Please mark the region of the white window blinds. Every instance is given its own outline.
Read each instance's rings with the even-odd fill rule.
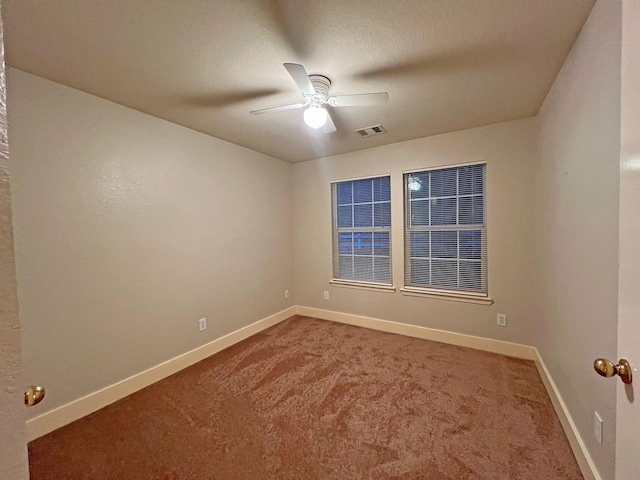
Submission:
[[[485,163],[457,167],[436,169],[404,174],[405,199],[405,286],[487,295],[487,247],[485,199]]]
[[[333,220],[333,275],[335,279],[391,285],[392,281],[391,268],[391,239],[390,235],[391,215],[390,176],[378,177],[332,183]]]

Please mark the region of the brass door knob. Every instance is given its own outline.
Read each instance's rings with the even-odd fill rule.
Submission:
[[[44,387],[31,385],[27,389],[25,392],[25,405],[30,406],[36,405],[41,402],[45,395],[45,391]]]
[[[604,377],[611,377],[614,375],[619,375],[624,384],[632,384],[632,370],[629,362],[625,359],[620,359],[617,365],[607,359],[599,358],[594,361],[594,370],[600,375]]]

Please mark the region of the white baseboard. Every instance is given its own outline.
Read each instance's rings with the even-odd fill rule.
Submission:
[[[578,463],[585,480],[602,480],[602,479],[577,428],[561,395],[537,348],[533,347],[536,355],[535,362],[539,373],[561,423],[575,457]]]
[[[531,360],[536,360],[535,348],[531,346],[441,330],[356,315],[315,308],[297,306],[297,314],[358,326],[380,331],[402,335],[481,350]]]
[[[116,383],[31,419],[26,422],[27,438],[31,441],[98,410],[154,383],[196,363],[296,314],[296,306],[289,308],[235,331],[204,345]]]

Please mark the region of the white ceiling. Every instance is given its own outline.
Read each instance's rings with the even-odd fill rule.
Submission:
[[[215,0],[2,0],[8,65],[287,161],[294,162],[415,138],[535,115],[589,13],[595,0],[369,0],[339,1]],[[388,106],[330,109],[338,131],[324,136],[302,122],[302,109],[255,116],[248,111],[302,101],[302,96],[282,65],[285,61],[304,64],[310,74],[320,73],[332,79],[331,95],[388,91]],[[390,133],[363,139],[354,130],[381,123]]]

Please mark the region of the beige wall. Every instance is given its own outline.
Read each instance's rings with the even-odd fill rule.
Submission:
[[[597,3],[536,118],[540,128],[539,161],[536,171],[536,277],[538,289],[536,294],[535,341],[603,478],[613,479],[615,454],[615,387],[595,374],[591,366],[594,359],[601,356],[616,360],[618,257],[618,200],[620,129],[620,49],[621,35],[620,2],[609,1]],[[597,444],[593,434],[593,413],[596,409],[604,419],[604,442],[602,447]]]
[[[18,315],[18,306],[12,221],[12,212],[9,171],[9,158],[7,140],[6,101],[6,80],[5,76],[2,23],[0,19],[0,479],[22,480],[28,478],[26,440],[24,418],[24,399],[23,368],[20,347],[20,323]]]
[[[530,344],[533,320],[531,309],[533,234],[533,186],[531,180],[534,174],[535,152],[535,131],[533,118],[398,143],[297,164],[293,166],[294,234],[297,304],[492,338]],[[402,172],[406,170],[468,162],[487,161],[488,269],[489,294],[496,302],[491,307],[436,299],[403,296],[400,291],[385,293],[330,286],[329,281],[332,277],[331,201],[330,181],[391,173],[392,191],[392,256],[394,284],[400,289],[403,285],[403,201]],[[496,327],[497,312],[508,314],[508,328]],[[330,290],[330,301],[323,300],[323,290]]]
[[[23,351],[27,380],[48,387],[47,399],[28,413],[38,414],[95,391],[295,304],[293,295],[284,299],[284,289],[293,290],[291,167],[284,162],[190,130],[19,71],[9,70],[9,118],[14,176],[16,248],[19,297],[24,328]],[[208,317],[208,330],[199,333],[198,318]]]

